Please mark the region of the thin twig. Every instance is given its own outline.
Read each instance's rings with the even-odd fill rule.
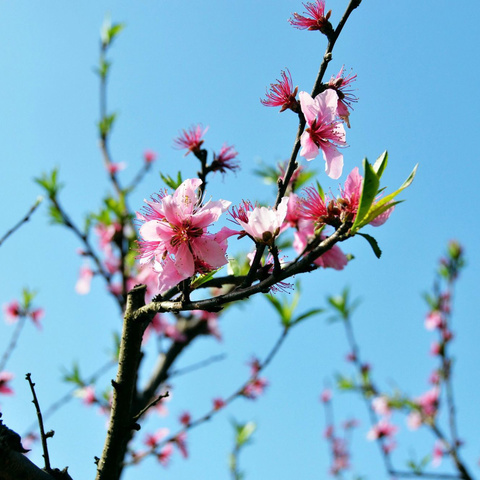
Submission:
[[[4,370],[8,360],[13,352],[15,348],[22,330],[26,322],[26,316],[24,315],[19,318],[15,329],[13,333],[9,344],[4,353],[0,362],[0,373]]]
[[[43,420],[39,403],[34,389],[35,385],[31,379],[31,374],[27,372],[26,379],[30,386],[32,392],[33,398],[33,402],[35,406],[38,420],[43,451],[43,455],[45,462],[45,470],[50,474],[51,470],[47,444],[47,438],[53,436],[53,432],[45,433],[44,428]]]
[[[220,355],[215,355],[208,358],[202,361],[186,367],[180,369],[174,370],[169,374],[169,378],[184,375],[205,367],[209,365],[223,360],[226,358],[226,354],[218,354]]]
[[[5,240],[17,230],[25,223],[29,221],[31,216],[43,201],[43,197],[40,196],[32,206],[24,217],[15,225],[0,238],[0,246],[2,245]]]

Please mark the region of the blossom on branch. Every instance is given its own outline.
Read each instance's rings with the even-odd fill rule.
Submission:
[[[272,83],[270,86],[270,91],[266,91],[266,99],[260,99],[261,103],[265,106],[272,107],[281,107],[280,112],[290,109],[293,111],[298,113],[300,111],[298,101],[295,99],[298,91],[298,87],[293,88],[293,84],[290,72],[287,68],[285,71],[281,71],[281,79],[277,79],[277,83]]]
[[[303,4],[307,11],[304,16],[297,13],[293,13],[293,18],[289,18],[289,23],[297,29],[317,30],[329,36],[333,33],[333,29],[329,19],[331,15],[331,9],[325,14],[325,0],[315,0],[315,3],[308,2]]]
[[[231,235],[230,229],[223,229],[215,235],[207,232],[209,225],[218,220],[221,214],[229,208],[230,202],[222,200],[210,201],[200,206],[197,190],[202,183],[201,179],[186,179],[177,189],[173,195],[159,195],[150,201],[145,200],[147,206],[142,213],[137,213],[138,219],[143,223],[140,229],[140,234],[143,240],[139,241],[139,257],[142,264],[152,261],[154,270],[159,274],[159,291],[162,292],[197,273],[205,273],[225,265],[227,261],[225,254],[227,246],[226,238]]]
[[[12,395],[14,393],[10,386],[8,384],[13,378],[13,374],[6,372],[0,372],[0,394],[8,395]]]
[[[228,170],[233,171],[239,170],[240,166],[236,158],[239,153],[234,150],[234,146],[230,146],[225,143],[218,154],[214,153],[214,159],[210,167],[212,172],[219,171],[224,175]]]
[[[283,223],[287,213],[288,197],[283,197],[277,209],[264,207],[256,207],[250,210],[252,206],[248,202],[244,202],[244,209],[240,208],[236,211],[232,211],[231,216],[255,242],[272,246],[275,239],[279,234]]]
[[[151,150],[146,150],[143,155],[144,160],[145,164],[150,164],[154,162],[156,160],[157,156],[156,152],[155,152]]]
[[[187,149],[185,156],[192,152],[195,154],[199,152],[204,141],[202,139],[203,135],[207,132],[209,127],[203,129],[202,125],[198,124],[198,125],[190,127],[189,131],[184,129],[180,135],[174,139],[174,147],[178,149]]]
[[[344,65],[342,67],[336,76],[332,76],[327,85],[328,88],[335,90],[338,96],[337,111],[338,116],[344,121],[350,129],[349,117],[350,113],[348,108],[352,109],[351,103],[359,101],[358,99],[352,92],[350,85],[352,83],[356,80],[357,75],[350,74],[345,76],[344,73]]]
[[[345,130],[343,124],[339,121],[337,112],[338,98],[337,92],[331,89],[327,89],[313,99],[307,92],[300,92],[299,94],[301,109],[305,117],[307,123],[307,127],[301,137],[301,145],[300,156],[303,156],[308,162],[317,157],[321,148],[326,164],[326,172],[329,177],[336,179],[340,177],[343,167],[343,155],[338,151],[337,147],[346,146],[345,135]]]

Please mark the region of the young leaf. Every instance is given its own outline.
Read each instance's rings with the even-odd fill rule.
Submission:
[[[378,192],[380,181],[379,183],[379,178],[367,159],[364,159],[363,163],[364,169],[364,179],[356,218],[351,230],[354,234],[360,227],[360,225],[368,213],[373,203]]]
[[[387,165],[388,161],[388,152],[384,151],[377,159],[373,165],[373,169],[376,173],[379,179],[380,179]]]
[[[381,249],[379,247],[377,242],[375,238],[367,234],[366,234],[358,232],[356,233],[361,236],[367,240],[377,258],[380,258],[382,253]]]

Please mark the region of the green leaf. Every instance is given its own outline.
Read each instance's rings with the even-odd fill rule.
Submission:
[[[256,424],[251,421],[244,424],[235,424],[236,430],[236,445],[240,447],[251,441],[251,438],[256,429]]]
[[[323,189],[317,179],[316,183],[318,192],[320,196],[323,201],[325,200],[325,194]]]
[[[82,387],[85,385],[81,378],[80,374],[79,365],[75,362],[72,367],[71,373],[65,370],[64,369],[64,374],[62,378],[64,382],[65,381],[79,386]]]
[[[352,379],[339,374],[336,378],[337,382],[337,388],[340,390],[347,391],[355,389],[355,383]]]
[[[107,115],[102,118],[98,123],[99,132],[101,137],[104,138],[109,134],[111,130],[116,119],[117,115],[116,113],[112,113],[111,115]]]
[[[380,183],[379,178],[367,159],[363,159],[364,177],[357,215],[354,223],[352,226],[351,230],[354,234],[360,227],[364,218],[368,213],[377,195]]]
[[[358,232],[356,233],[361,236],[367,240],[377,258],[381,258],[382,252],[378,245],[378,244],[375,238],[367,234],[366,234]]]
[[[312,309],[299,316],[292,321],[291,325],[295,325],[304,320],[314,315],[320,314],[324,312],[326,310],[322,308],[315,308],[317,309]]]
[[[200,275],[192,282],[191,287],[193,289],[197,288],[208,281],[213,278],[215,274],[223,268],[223,265],[222,267],[202,275]]]
[[[35,178],[34,181],[39,185],[44,188],[49,198],[54,199],[58,193],[63,186],[64,185],[58,182],[58,169],[54,168],[50,174],[44,172],[41,177]]]
[[[32,302],[36,295],[36,292],[34,291],[29,290],[28,288],[24,288],[22,291],[22,297],[23,303],[22,301],[22,306],[25,311],[28,311],[30,307]]]
[[[107,15],[102,25],[100,33],[102,44],[104,48],[110,46],[113,41],[124,28],[125,24],[121,23],[111,24],[111,20],[109,15]]]
[[[168,175],[163,175],[160,171],[160,176],[161,178],[167,186],[175,190],[183,183],[181,172],[179,171],[177,175],[177,179],[175,180],[171,177]]]
[[[48,208],[48,212],[49,218],[51,224],[64,224],[65,222],[63,217],[61,213],[58,209],[54,204],[50,204]]]
[[[379,179],[380,179],[387,165],[388,161],[388,152],[384,151],[377,159],[373,165],[373,169],[376,173]]]

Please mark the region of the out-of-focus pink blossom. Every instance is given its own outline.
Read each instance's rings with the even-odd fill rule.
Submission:
[[[213,408],[216,412],[217,411],[221,409],[225,406],[225,402],[222,398],[218,397],[213,399]]]
[[[342,173],[343,165],[343,155],[338,151],[337,147],[342,147],[347,145],[345,139],[345,130],[343,124],[339,121],[337,112],[338,96],[336,92],[330,88],[313,98],[306,92],[300,92],[299,94],[301,109],[305,117],[307,123],[307,127],[301,137],[301,145],[300,156],[302,156],[308,161],[312,160],[317,157],[321,149],[326,163],[325,169],[328,176],[334,179],[339,178]]]
[[[410,430],[417,430],[422,424],[422,417],[419,411],[411,411],[407,417],[407,425]]]
[[[440,466],[442,462],[443,457],[445,453],[445,449],[443,444],[444,443],[439,440],[437,440],[434,445],[432,453],[432,466],[436,468]]]
[[[8,303],[3,305],[3,308],[6,322],[11,324],[12,323],[16,322],[19,318],[21,313],[21,308],[19,302],[16,300],[12,300],[12,301]]]
[[[210,167],[212,171],[220,171],[223,175],[228,171],[236,171],[240,169],[239,163],[236,159],[238,152],[234,151],[234,146],[230,146],[225,143],[222,147],[219,153],[214,153],[214,159]]]
[[[188,453],[186,441],[187,439],[187,433],[185,432],[180,432],[174,439],[174,441],[178,448],[181,454],[184,458],[188,458]]]
[[[189,412],[185,412],[181,414],[179,418],[180,423],[185,426],[189,426],[189,425],[191,421],[191,415]]]
[[[250,369],[250,373],[252,377],[255,377],[260,372],[261,368],[261,364],[260,360],[256,357],[252,357],[247,363],[248,366],[249,364]]]
[[[157,156],[156,152],[155,152],[151,150],[146,150],[143,155],[144,161],[146,164],[150,164],[154,162],[156,160]]]
[[[440,382],[441,378],[440,374],[438,370],[434,370],[431,374],[429,378],[429,383],[430,383],[434,385],[438,385]]]
[[[266,98],[260,100],[264,106],[275,107],[281,107],[280,112],[290,109],[298,113],[300,111],[298,101],[297,103],[296,96],[298,91],[298,87],[293,88],[293,84],[290,72],[287,68],[285,71],[281,71],[281,79],[277,79],[277,83],[272,83],[270,86],[270,91],[266,91]]]
[[[173,447],[172,443],[168,443],[163,447],[162,447],[160,451],[157,455],[157,458],[159,462],[160,462],[163,467],[167,466],[173,453]]]
[[[324,430],[323,435],[324,438],[329,439],[333,438],[334,432],[334,427],[332,424],[328,424]]]
[[[436,415],[438,409],[439,403],[439,396],[440,392],[439,388],[435,387],[415,399],[417,404],[421,407],[422,414],[425,416],[432,417]]]
[[[89,405],[95,404],[97,402],[97,398],[95,394],[95,389],[93,385],[90,385],[83,387],[75,391],[74,395],[79,398],[81,398],[84,404]]]
[[[329,20],[332,11],[328,11],[325,15],[325,0],[315,0],[315,3],[308,2],[303,4],[307,11],[302,16],[297,13],[293,13],[293,17],[289,19],[289,23],[296,28],[300,29],[315,30],[321,31],[323,33],[328,35],[332,33],[333,30]]]
[[[425,328],[428,330],[433,330],[442,327],[444,323],[442,317],[441,313],[437,310],[432,310],[434,311],[429,312],[426,317],[425,320]]]
[[[430,349],[430,354],[433,356],[442,355],[443,353],[443,346],[439,343],[435,341],[433,342],[432,343]]]
[[[155,433],[151,434],[147,434],[144,439],[144,444],[149,447],[152,448],[156,448],[159,443],[165,438],[167,437],[169,433],[169,429],[167,428],[159,428]]]
[[[184,129],[180,135],[174,139],[174,147],[178,149],[187,149],[185,156],[189,154],[190,152],[197,153],[199,152],[204,141],[202,138],[207,131],[209,127],[204,128],[200,124],[191,127],[187,130]]]
[[[41,308],[37,308],[29,312],[29,317],[30,317],[37,328],[41,330],[42,326],[40,322],[44,316],[45,315],[45,311]]]
[[[358,98],[353,94],[350,86],[355,80],[357,76],[352,74],[346,75],[344,73],[344,65],[342,67],[336,76],[332,76],[328,83],[328,88],[334,89],[337,92],[338,96],[337,112],[338,116],[343,119],[349,128],[350,128],[349,116],[352,102],[357,102]]]
[[[107,165],[107,169],[109,173],[113,175],[120,171],[124,170],[126,168],[126,164],[125,162],[121,162],[113,163],[115,162],[111,162]]]
[[[94,273],[92,269],[86,265],[85,265],[80,268],[79,277],[76,283],[75,288],[76,293],[80,295],[84,295],[89,293],[92,279],[94,275]]]
[[[98,238],[100,247],[103,251],[114,239],[115,235],[119,233],[122,227],[117,221],[107,225],[100,222],[95,225],[94,230]]]
[[[371,428],[367,434],[367,439],[372,441],[381,438],[386,438],[391,437],[397,432],[398,428],[394,425],[390,423],[387,419],[382,419],[375,425]]]
[[[227,260],[225,256],[227,245],[226,238],[231,234],[229,229],[223,229],[215,235],[207,232],[208,226],[219,219],[221,214],[228,209],[230,202],[222,200],[216,201],[209,201],[202,206],[198,206],[198,196],[196,191],[203,182],[199,179],[187,179],[179,186],[173,195],[158,196],[156,200],[146,201],[147,206],[144,213],[137,213],[138,218],[144,222],[140,229],[140,234],[144,240],[139,242],[140,253],[139,257],[142,264],[153,261],[155,270],[159,275],[159,287],[160,293],[197,273],[205,273],[226,264]]]
[[[372,401],[372,407],[375,412],[380,415],[385,416],[390,416],[392,412],[389,404],[389,400],[388,397],[384,396],[376,396]]]
[[[14,377],[12,373],[6,372],[0,372],[0,394],[8,395],[12,395],[14,392],[10,386],[8,384]]]
[[[247,221],[242,220],[239,216],[234,218],[236,221],[243,229],[255,242],[273,246],[274,239],[279,235],[282,225],[287,213],[288,197],[283,197],[277,209],[262,207],[256,207],[251,211],[246,212]]]
[[[326,403],[330,402],[330,401],[332,397],[332,391],[329,389],[327,388],[323,390],[320,397],[321,402]]]
[[[262,377],[258,377],[251,380],[245,387],[242,392],[245,397],[251,399],[257,399],[261,395],[262,395],[265,389],[269,384],[268,380]]]

